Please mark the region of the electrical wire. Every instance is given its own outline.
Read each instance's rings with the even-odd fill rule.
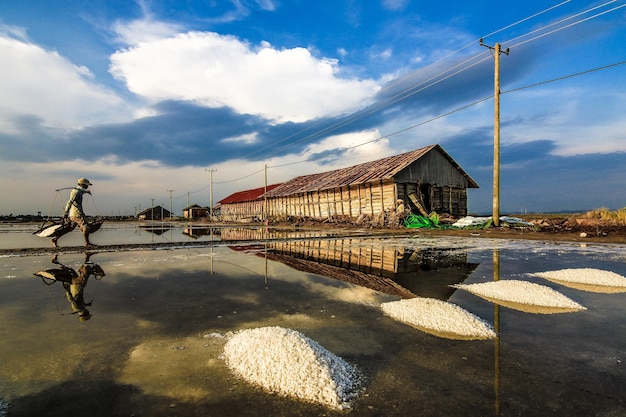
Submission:
[[[477,54],[458,64],[415,85],[408,88],[368,109],[358,112],[343,120],[288,144],[277,149],[275,145],[286,141],[286,138],[258,150],[251,154],[257,154],[270,147],[274,150],[266,157],[286,151],[296,146],[350,124],[355,121],[395,104],[463,72],[484,61],[486,58],[472,63],[471,61],[479,58],[484,54]],[[605,11],[536,37],[511,46],[515,47],[592,19],[626,6],[622,5]],[[615,2],[617,0],[611,0],[601,5],[593,7],[584,11],[533,31],[514,39],[519,39],[547,28],[590,12]],[[515,26],[563,5],[569,2],[569,0],[546,9],[484,36],[487,37]],[[402,78],[406,79],[433,66],[433,63]],[[443,75],[463,65],[466,65],[460,69],[445,76]],[[305,130],[294,133],[287,138],[291,139]],[[469,44],[446,57],[451,56],[466,48]]]
[[[406,99],[467,70],[483,62],[490,57],[488,53],[479,53],[415,85],[411,86],[391,97],[363,111],[358,112],[347,118],[308,135],[283,147],[276,149],[276,145],[287,141],[323,123],[322,121],[316,123],[249,154],[244,157],[255,155],[269,148],[274,150],[265,157],[290,149],[297,145],[330,132]],[[339,149],[338,151],[346,151],[391,137],[442,118],[461,111],[490,99],[493,95],[468,104],[399,130],[353,146]],[[566,29],[620,9],[626,6],[623,4],[541,34],[514,44],[508,48],[514,48]],[[616,63],[513,89],[501,92],[505,94],[603,70],[625,64],[626,61]],[[475,43],[474,41],[462,47],[427,66],[407,74],[384,87],[378,92],[388,91],[394,86],[416,75],[457,54]],[[612,0],[565,18],[507,41],[513,42],[555,26],[603,7],[616,1]],[[567,0],[495,31],[481,38],[483,39],[492,36],[557,8],[572,1]],[[309,157],[303,160],[272,166],[266,166],[267,169],[276,168],[312,161],[318,159]],[[225,184],[239,181],[257,174],[265,169],[261,169],[247,175],[231,180],[216,182],[212,184]],[[195,193],[206,190],[208,186],[189,193]],[[481,57],[487,55],[486,59]]]
[[[396,131],[356,145],[338,149],[337,152],[344,152],[350,150],[391,137],[415,128],[424,125],[474,106],[490,99],[493,98],[493,94],[465,105],[456,108],[450,111],[443,113],[402,129]],[[560,77],[504,91],[501,91],[501,94],[506,94],[523,90],[560,81],[567,79],[592,73],[626,64],[626,61],[619,62]],[[266,168],[275,168],[313,161],[319,158],[307,158],[307,159],[274,166],[269,166]]]
[[[626,4],[623,4],[596,14],[577,21],[550,31],[541,34],[529,39],[525,40],[513,45],[509,46],[509,48],[513,48],[518,47],[525,44],[566,29],[596,18],[606,14],[620,9],[626,7]],[[563,22],[571,19],[569,18],[577,17],[586,13],[597,9],[607,4],[613,3],[616,0],[613,0],[604,4],[580,13],[547,26],[530,32],[523,36],[543,30],[548,27],[550,27]],[[522,37],[518,37],[517,39]]]
[[[295,142],[292,142],[289,146],[280,148],[280,152],[286,150],[296,145],[337,129],[387,107],[436,84],[450,77],[447,77],[439,81],[428,84],[424,87],[410,94],[402,95],[402,94],[418,88],[447,72],[475,58],[473,57],[448,69],[442,73],[425,80],[415,86],[409,88],[404,91],[399,93],[394,96],[379,103],[374,107],[364,112],[358,112],[354,114],[347,119],[315,132]],[[379,95],[388,90],[392,87],[420,73],[457,54],[463,50],[477,43],[478,39],[469,43],[453,52],[430,64],[417,70],[413,71],[386,85],[377,93]],[[486,35],[481,38],[486,38],[516,26],[522,23],[569,3],[572,0],[566,0],[556,5],[552,6],[532,15],[501,28]],[[277,153],[275,146],[301,134],[323,123],[323,121],[319,121],[311,126],[294,133],[271,144],[244,155],[244,158],[256,155],[267,149],[271,148],[275,150],[269,155]],[[392,100],[397,97],[401,97],[396,100]],[[463,71],[456,71],[455,74]],[[470,65],[467,69],[474,65]]]
[[[374,108],[367,112],[361,113],[357,116],[359,118],[372,113],[407,98],[466,70],[484,61],[484,58],[482,60],[469,64],[465,67],[438,80],[434,81],[430,84],[418,90],[412,91],[416,86],[407,89],[391,98],[398,98],[395,100],[389,99],[378,108]],[[549,32],[513,45],[512,47],[526,43],[557,32],[598,17],[607,13],[626,7],[626,5],[621,5],[559,28]],[[617,0],[612,0],[591,8],[533,31],[512,40],[519,39],[545,29],[580,16],[615,2]],[[343,126],[357,119],[355,117],[333,125],[313,135],[310,135],[298,141],[293,142],[288,146],[280,149],[284,151],[314,137],[327,133],[332,129]],[[530,16],[493,33],[488,35],[489,36],[500,31],[514,26],[562,5],[568,2],[563,2],[534,15]],[[477,55],[451,68],[455,68],[474,59],[481,55]],[[425,81],[430,81],[437,77],[432,77]],[[464,47],[458,50],[464,49]]]

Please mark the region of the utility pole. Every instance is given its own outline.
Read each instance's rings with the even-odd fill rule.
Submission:
[[[170,223],[172,219],[172,193],[176,190],[165,190],[168,191],[170,195],[169,199],[170,203],[170,214],[169,219],[170,217]]]
[[[494,133],[494,152],[493,175],[493,212],[492,217],[494,226],[499,227],[500,207],[500,54],[503,53],[509,55],[509,48],[502,50],[500,44],[496,43],[494,47],[484,44],[481,38],[480,45],[490,49],[494,57]]]
[[[267,203],[267,199],[266,195],[267,191],[267,164],[264,164],[264,205],[263,216],[263,220],[267,220],[267,209],[268,211]]]
[[[210,173],[210,201],[209,210],[210,216],[212,219],[213,213],[213,172],[217,172],[217,169],[206,169],[204,170]]]

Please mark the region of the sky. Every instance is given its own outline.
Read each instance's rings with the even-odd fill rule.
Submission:
[[[493,189],[495,47],[500,44],[500,213],[507,214],[588,210],[602,207],[614,209],[626,207],[626,1],[517,1],[315,0],[89,0],[1,0],[0,11],[0,215],[37,214],[60,215],[70,188],[83,176],[94,184],[83,206],[90,215],[131,215],[157,204],[178,214],[189,204],[209,206],[235,192],[282,182],[298,176],[347,167],[439,143],[481,187],[467,192],[470,213],[491,213]]]

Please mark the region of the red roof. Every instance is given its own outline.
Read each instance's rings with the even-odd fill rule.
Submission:
[[[252,201],[257,199],[265,193],[265,187],[261,187],[255,189],[247,190],[234,193],[218,202],[218,204],[226,204],[239,203],[248,201]],[[267,192],[277,187],[282,184],[267,185]]]

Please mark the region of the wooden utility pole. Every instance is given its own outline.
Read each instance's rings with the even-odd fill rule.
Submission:
[[[176,190],[167,190],[165,191],[169,192],[170,210],[170,214],[169,218],[171,222],[172,219],[172,193]]]
[[[212,219],[213,213],[213,172],[217,171],[217,169],[205,169],[206,172],[207,170],[210,174],[210,200],[209,211],[211,219]]]
[[[492,217],[494,226],[499,227],[500,207],[500,53],[509,54],[509,47],[505,50],[501,50],[501,45],[497,42],[494,47],[484,44],[481,38],[480,45],[488,48],[493,51],[494,61],[494,149],[493,176],[493,210]]]
[[[267,220],[267,209],[268,211],[267,203],[267,199],[266,195],[267,191],[267,164],[264,164],[264,199],[263,216],[263,220]]]

